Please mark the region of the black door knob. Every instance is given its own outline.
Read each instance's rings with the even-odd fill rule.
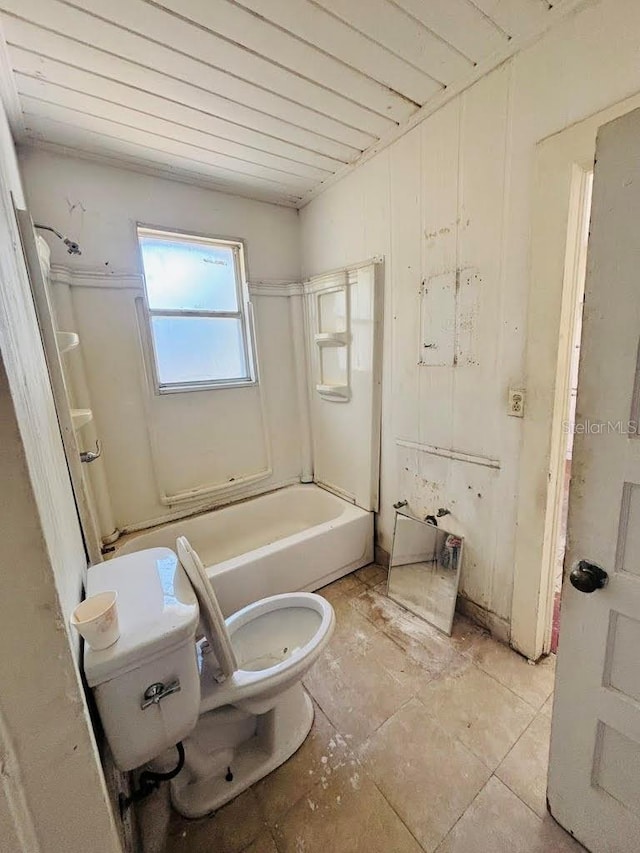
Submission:
[[[571,584],[578,590],[584,593],[590,593],[602,588],[606,585],[608,578],[607,572],[598,566],[582,559],[572,570],[569,577]]]

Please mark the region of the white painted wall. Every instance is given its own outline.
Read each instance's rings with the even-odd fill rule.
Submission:
[[[226,195],[198,187],[29,149],[22,152],[21,161],[30,210],[36,221],[52,225],[80,242],[83,256],[71,259],[60,242],[51,238],[52,265],[62,264],[86,275],[71,278],[71,299],[98,435],[103,442],[105,467],[114,516],[118,527],[145,524],[194,507],[162,504],[159,495],[215,484],[263,470],[268,464],[267,440],[270,445],[272,475],[249,486],[204,500],[207,505],[297,480],[301,469],[299,422],[289,303],[286,297],[253,295],[258,357],[267,421],[263,425],[258,388],[242,388],[153,396],[144,378],[135,301],[142,293],[135,230],[136,221],[206,234],[245,239],[250,282],[294,281],[299,279],[299,224],[296,210]]]
[[[535,142],[640,89],[637,37],[640,27],[640,7],[635,0],[604,0],[589,4],[548,33],[544,38],[489,75],[310,203],[301,213],[304,275],[312,275],[378,254],[386,255],[385,336],[380,544],[389,550],[393,527],[393,501],[407,497],[414,511],[425,514],[442,505],[452,510],[450,524],[467,537],[462,585],[463,594],[495,615],[501,625],[510,620],[522,421],[506,416],[507,389],[524,381],[524,360],[529,282],[529,239]],[[477,310],[472,310],[478,364],[453,367],[419,367],[419,290],[422,280],[457,269],[476,269],[481,280]],[[433,446],[499,460],[499,468],[447,458],[433,452]],[[398,439],[429,446],[431,452],[395,444]]]
[[[55,413],[49,379],[9,193],[20,199],[19,180],[4,111],[0,108],[0,403],[0,475],[3,486],[0,495],[0,643],[0,845],[3,849],[36,853],[92,850],[98,837],[104,853],[116,853],[121,849],[105,786],[76,659],[77,642],[69,637],[68,615],[79,599],[86,560]]]

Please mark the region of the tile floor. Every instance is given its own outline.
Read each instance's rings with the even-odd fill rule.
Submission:
[[[329,645],[304,682],[317,707],[313,730],[305,743],[289,761],[213,816],[192,822],[172,816],[165,853],[451,853],[567,853],[583,849],[545,813],[545,790],[554,670],[553,657],[533,666],[465,619],[457,615],[452,638],[445,637],[388,599],[385,594],[385,570],[373,564],[322,589],[335,608],[338,626]]]

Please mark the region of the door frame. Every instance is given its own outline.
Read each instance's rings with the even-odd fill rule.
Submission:
[[[534,182],[530,252],[531,266],[525,358],[526,405],[521,448],[511,625],[511,645],[531,660],[536,660],[550,649],[549,627],[557,534],[557,506],[562,487],[566,438],[563,426],[567,409],[567,384],[573,338],[569,312],[575,310],[576,290],[575,261],[576,241],[583,204],[586,176],[593,167],[597,131],[600,126],[640,106],[640,93],[601,111],[538,143],[535,152]]]

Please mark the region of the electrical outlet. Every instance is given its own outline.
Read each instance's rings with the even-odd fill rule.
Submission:
[[[518,389],[510,388],[508,396],[508,410],[507,412],[509,416],[518,417],[522,418],[524,414],[525,400],[525,393],[523,389]]]

